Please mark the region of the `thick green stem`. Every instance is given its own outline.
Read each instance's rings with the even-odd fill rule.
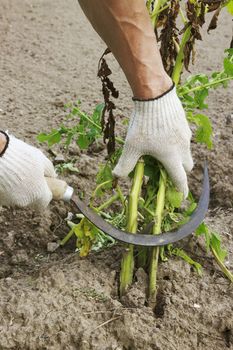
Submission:
[[[138,202],[141,190],[144,172],[144,162],[140,159],[136,166],[131,191],[129,196],[128,209],[127,231],[132,233],[136,233],[137,229]],[[133,278],[134,262],[134,256],[133,258],[134,249],[133,245],[128,245],[124,252],[121,264],[120,283],[120,296],[124,295],[128,288],[132,283]]]
[[[220,260],[218,255],[214,248],[212,247],[210,247],[213,254],[217,263],[224,274],[233,284],[233,276],[231,272],[227,269],[224,263]]]
[[[177,56],[174,69],[172,74],[172,78],[175,84],[178,85],[182,71],[183,67],[184,55],[184,49],[186,44],[190,38],[191,32],[191,26],[188,26],[185,31],[182,38],[178,55]]]
[[[155,224],[153,228],[153,234],[157,234],[161,233],[161,228],[162,224],[165,201],[166,178],[167,178],[166,174],[164,170],[160,170],[159,190],[158,191],[156,201],[155,220]],[[156,302],[157,282],[156,284],[157,276],[158,263],[159,253],[159,247],[154,247],[151,252],[149,272],[149,282],[148,299],[148,303],[151,307],[155,307]]]

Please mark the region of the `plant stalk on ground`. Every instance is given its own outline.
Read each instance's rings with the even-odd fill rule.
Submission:
[[[157,194],[156,203],[155,218],[154,216],[155,223],[153,227],[153,234],[160,234],[162,225],[164,207],[165,203],[165,199],[166,181],[167,177],[165,171],[161,169],[160,172],[159,189]],[[156,302],[157,282],[156,284],[157,279],[158,261],[160,248],[158,247],[153,247],[151,251],[149,271],[149,283],[148,298],[148,302],[151,307],[154,307]]]
[[[137,229],[138,204],[143,179],[144,171],[144,162],[141,158],[137,164],[135,169],[132,187],[129,197],[128,206],[128,214],[127,227],[127,231],[132,233],[136,233]],[[134,262],[134,249],[133,245],[129,245],[125,250],[122,260],[121,264],[120,283],[120,296],[124,295],[128,288],[132,283],[133,278]]]

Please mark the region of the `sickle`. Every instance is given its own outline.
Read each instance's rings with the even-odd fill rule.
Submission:
[[[203,221],[208,209],[209,201],[209,194],[210,190],[207,164],[205,161],[202,191],[197,207],[191,216],[189,222],[185,224],[177,230],[156,235],[146,234],[142,233],[142,232],[149,233],[153,225],[153,221],[140,233],[134,234],[116,228],[107,222],[94,211],[88,207],[87,207],[85,203],[81,201],[77,195],[73,195],[73,189],[69,187],[63,182],[66,186],[63,193],[63,200],[71,200],[88,220],[98,228],[115,239],[123,242],[135,245],[151,247],[154,246],[161,246],[176,242],[190,235],[200,224]],[[53,179],[47,179],[49,185],[56,199],[56,193],[52,185]],[[54,180],[59,181],[61,180]]]

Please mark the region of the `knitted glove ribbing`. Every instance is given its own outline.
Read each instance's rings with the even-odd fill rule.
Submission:
[[[151,155],[162,163],[179,191],[183,192],[185,199],[188,194],[188,188],[186,172],[192,171],[193,163],[190,149],[191,131],[187,122],[184,110],[176,92],[176,87],[174,87],[165,94],[158,98],[146,101],[134,100],[134,109],[130,121],[123,152],[116,167],[113,172],[116,176],[123,177],[127,176],[133,169],[139,158],[143,155]]]
[[[9,144],[0,158],[0,205],[10,206],[25,207],[31,205],[31,207],[38,209],[43,209],[48,205],[52,198],[52,194],[45,179],[45,176],[50,177],[57,177],[53,166],[50,160],[38,149],[25,143],[11,135],[9,137]]]

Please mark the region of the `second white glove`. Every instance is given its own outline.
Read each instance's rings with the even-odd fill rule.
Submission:
[[[134,109],[130,121],[127,135],[123,151],[118,163],[113,172],[117,177],[125,177],[132,171],[138,160],[142,155],[151,155],[162,163],[179,191],[183,193],[185,199],[188,194],[188,188],[186,172],[190,172],[193,166],[193,162],[190,149],[191,131],[187,122],[184,110],[176,92],[176,87],[174,86],[166,93],[158,98],[146,101],[134,100]]]

